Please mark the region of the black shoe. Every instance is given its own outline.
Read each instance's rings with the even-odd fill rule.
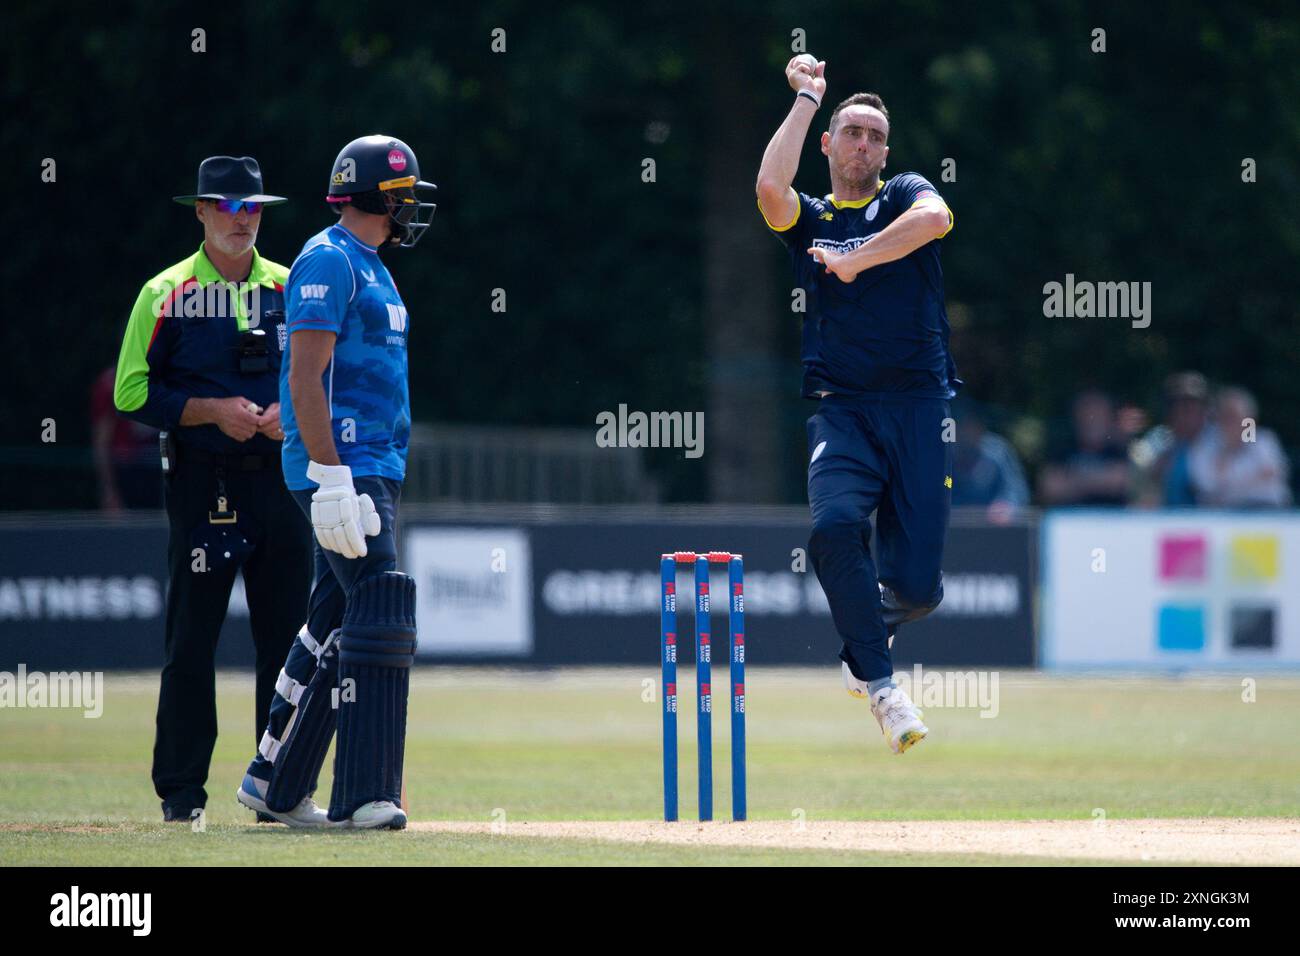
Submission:
[[[190,822],[196,812],[200,812],[202,808],[177,805],[163,804],[163,814],[164,822]]]
[[[264,812],[258,811],[256,815],[255,823],[276,823],[280,822],[274,817]]]

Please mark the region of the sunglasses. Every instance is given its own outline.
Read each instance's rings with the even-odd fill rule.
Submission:
[[[249,215],[256,215],[260,213],[262,209],[263,203],[259,202],[252,202],[240,200],[218,200],[215,205],[219,211],[225,214],[232,215],[236,214],[242,210],[247,210]]]

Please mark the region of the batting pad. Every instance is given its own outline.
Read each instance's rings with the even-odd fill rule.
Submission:
[[[329,818],[335,821],[349,819],[358,807],[372,801],[400,802],[410,672],[416,648],[415,581],[401,572],[385,572],[358,582],[349,594],[339,641],[339,678],[338,735]]]
[[[263,736],[259,751],[272,765],[273,769],[265,799],[268,807],[277,812],[289,812],[305,797],[316,790],[318,776],[335,730],[337,712],[332,705],[338,670],[336,657],[338,631],[333,632],[324,642],[317,643],[304,628],[292,648],[277,683],[277,693],[292,706],[284,727],[277,728],[278,714],[273,712],[271,725]]]

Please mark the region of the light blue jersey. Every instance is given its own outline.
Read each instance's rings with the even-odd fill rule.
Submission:
[[[280,378],[281,421],[285,435],[281,453],[286,486],[295,491],[316,487],[306,476],[309,457],[298,430],[289,389],[292,339],[294,331],[314,329],[334,332],[337,336],[333,357],[322,378],[329,404],[335,445],[341,462],[351,467],[354,476],[376,476],[403,481],[410,428],[407,345],[407,313],[391,276],[373,247],[366,245],[337,223],[309,240],[293,264],[284,290],[288,338]]]

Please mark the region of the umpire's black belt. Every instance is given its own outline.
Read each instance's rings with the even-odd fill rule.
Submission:
[[[180,445],[178,457],[180,463],[196,463],[223,467],[227,472],[240,471],[257,471],[277,467],[279,463],[279,455],[247,454],[218,454],[185,445]]]

